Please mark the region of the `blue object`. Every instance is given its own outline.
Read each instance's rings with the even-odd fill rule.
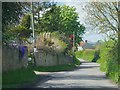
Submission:
[[[19,46],[19,53],[20,51],[19,55],[20,53],[20,58],[23,58],[25,53],[25,47],[23,46]]]

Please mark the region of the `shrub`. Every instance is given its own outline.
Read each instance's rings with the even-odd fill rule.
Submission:
[[[83,56],[83,51],[76,51],[75,54],[76,58],[82,58]]]
[[[90,61],[92,61],[94,57],[95,50],[84,50],[83,55],[83,59]]]
[[[73,57],[74,61],[75,66],[76,65],[80,65],[81,63],[79,59],[75,56]]]
[[[117,51],[117,47],[116,45],[113,49],[108,52],[107,66],[108,70],[107,68],[108,71],[107,72],[108,77],[109,77],[116,82],[118,82],[119,75],[117,74],[119,74],[118,71],[119,73],[118,68],[118,53],[116,53]]]
[[[95,53],[98,53],[99,55],[98,50],[92,49],[94,50],[87,49],[89,50],[79,51],[75,52],[75,54],[77,58],[81,58],[86,60],[91,61],[95,58]]]
[[[107,41],[109,42],[105,42],[102,46],[101,44],[100,51],[100,57],[101,57],[99,61],[97,62],[100,63],[100,70],[106,72],[106,75],[111,79],[116,82],[118,82],[119,77],[118,64],[118,55],[117,51],[118,47],[117,45],[114,45],[114,41]]]

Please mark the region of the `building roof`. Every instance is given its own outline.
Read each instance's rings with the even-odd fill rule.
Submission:
[[[95,48],[92,44],[88,43],[83,43],[85,44],[81,47],[84,49],[95,49]]]

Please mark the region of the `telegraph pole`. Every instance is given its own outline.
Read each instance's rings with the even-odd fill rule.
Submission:
[[[33,4],[31,0],[31,19],[32,23],[31,21],[33,33],[33,43],[35,47],[35,35],[34,26],[34,22],[33,9]]]
[[[35,45],[35,36],[34,23],[34,13],[33,4],[33,0],[31,0],[31,22],[32,26],[31,24],[33,32],[32,35],[33,35],[33,52],[34,62],[34,66],[36,66],[35,54],[35,50],[34,49],[36,48]]]

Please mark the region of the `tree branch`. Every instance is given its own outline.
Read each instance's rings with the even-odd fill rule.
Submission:
[[[112,30],[115,30],[117,33],[118,29],[117,31],[116,27],[112,26],[114,25],[112,24],[111,23],[107,17],[101,9],[100,11],[100,8],[95,4],[96,7],[99,11],[104,17],[107,21],[114,29]]]

